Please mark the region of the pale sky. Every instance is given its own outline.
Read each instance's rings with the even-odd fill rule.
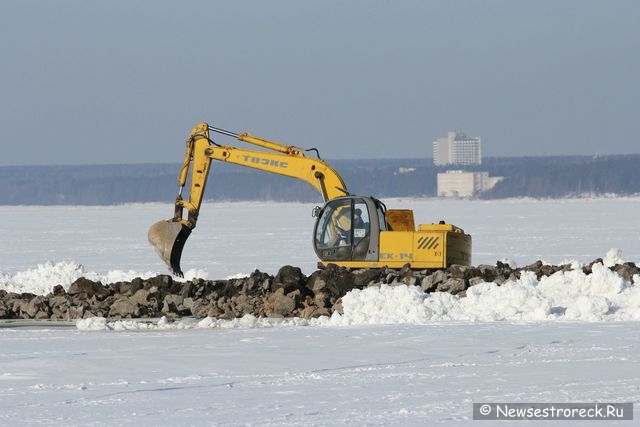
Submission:
[[[185,140],[193,126],[202,121],[236,132],[244,132],[302,147],[317,147],[324,158],[431,158],[433,140],[454,129],[482,139],[484,156],[640,154],[640,1],[537,0],[525,1],[305,1],[299,0],[173,1],[161,0],[105,1],[56,1],[2,0],[0,6],[0,165],[182,162]],[[217,143],[236,144],[234,140],[219,138]]]

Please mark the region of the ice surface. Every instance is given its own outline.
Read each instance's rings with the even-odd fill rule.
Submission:
[[[0,329],[0,426],[279,426],[355,426],[496,425],[472,420],[472,402],[635,402],[637,420],[640,397],[640,336],[637,322],[552,322],[530,323],[492,322],[443,322],[420,325],[363,325],[359,326],[165,330],[102,332],[86,332],[73,329]],[[630,422],[606,422],[588,422],[588,426],[634,425]],[[578,423],[544,421],[545,426],[587,425]]]
[[[640,198],[544,200],[515,199],[487,201],[422,199],[385,199],[388,208],[413,209],[416,222],[429,223],[445,220],[461,227],[473,236],[473,264],[494,264],[499,260],[509,260],[522,267],[539,259],[551,263],[573,260],[585,263],[604,256],[612,247],[620,250],[626,261],[640,262],[640,202]],[[133,204],[118,206],[58,206],[48,207],[26,206],[0,206],[0,225],[3,234],[0,243],[0,273],[9,278],[48,262],[67,262],[81,264],[85,271],[105,276],[112,270],[135,273],[167,273],[167,269],[147,242],[147,230],[153,222],[173,216],[173,206],[169,204]],[[277,203],[222,202],[203,204],[197,227],[186,244],[182,258],[183,270],[195,275],[207,274],[213,280],[240,274],[248,275],[256,268],[274,275],[283,264],[299,266],[308,275],[316,269],[317,259],[311,243],[314,218],[310,217],[314,203]]]
[[[638,420],[640,403],[640,296],[637,288],[611,272],[606,266],[640,259],[640,198],[545,201],[529,200],[479,201],[387,200],[389,208],[414,208],[417,222],[451,221],[473,235],[474,264],[504,262],[526,265],[540,259],[550,263],[571,262],[577,269],[537,280],[531,273],[505,285],[481,284],[470,288],[465,299],[447,294],[426,295],[415,287],[385,285],[349,293],[343,300],[344,314],[320,319],[261,319],[249,316],[231,321],[212,319],[109,321],[103,318],[87,319],[64,329],[44,322],[28,329],[0,322],[0,425],[99,426],[124,425],[149,426],[182,425],[206,426],[395,425],[492,425],[472,420],[472,402],[634,402]],[[164,204],[101,207],[17,207],[0,207],[3,240],[0,244],[0,288],[18,292],[46,293],[56,284],[67,286],[81,275],[106,282],[149,276],[167,271],[146,241],[148,225],[171,214],[172,206]],[[311,248],[312,204],[278,203],[206,203],[197,228],[184,249],[183,266],[192,276],[220,278],[249,273],[255,268],[274,274],[282,264],[299,265],[307,275],[315,269],[316,258]],[[602,256],[590,275],[583,274],[580,265]],[[565,422],[544,422],[548,425],[569,425]],[[593,422],[588,425],[617,425]]]

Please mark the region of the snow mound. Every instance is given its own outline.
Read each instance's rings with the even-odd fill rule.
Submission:
[[[69,285],[82,276],[86,274],[82,265],[72,262],[62,262],[54,263],[50,261],[39,265],[35,268],[19,272],[12,276],[0,275],[0,288],[9,292],[20,293],[29,293],[42,295],[50,292],[55,285],[60,284],[67,289]]]
[[[604,258],[603,263],[605,267],[612,267],[619,264],[623,264],[625,262],[622,256],[622,250],[615,248],[611,248],[607,253]]]
[[[67,291],[69,286],[80,277],[84,277],[90,280],[105,283],[113,283],[121,281],[130,281],[138,276],[144,279],[156,276],[161,273],[148,271],[143,273],[134,271],[112,270],[104,274],[86,271],[83,265],[72,261],[54,262],[48,261],[34,268],[19,272],[12,276],[0,274],[0,289],[16,293],[29,293],[39,295],[45,295],[51,292],[54,286],[61,285]],[[206,272],[199,270],[190,270],[186,273],[186,277],[199,277],[206,276]]]
[[[331,316],[330,323],[338,325],[396,323],[423,323],[435,321],[538,321],[561,320],[597,321],[618,320],[640,320],[640,287],[627,282],[602,264],[593,264],[592,274],[586,274],[580,269],[556,273],[548,277],[543,277],[538,281],[533,272],[523,272],[520,279],[499,286],[493,283],[483,283],[469,288],[464,298],[445,293],[424,294],[417,287],[383,285],[352,291],[343,297],[344,314]]]
[[[134,320],[121,320],[109,321],[103,317],[98,317],[76,320],[76,329],[88,331],[99,331],[110,330],[119,331],[162,330],[195,329],[193,328],[210,329],[234,329],[267,328],[306,326],[319,323],[317,319],[287,318],[288,319],[265,318],[259,318],[248,314],[240,318],[226,320],[211,318],[207,318],[200,320],[189,318],[172,321],[164,317],[157,320],[140,319]]]

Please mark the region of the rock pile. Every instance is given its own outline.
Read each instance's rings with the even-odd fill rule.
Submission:
[[[197,318],[211,317],[229,319],[250,314],[261,317],[318,317],[342,310],[341,297],[354,288],[360,289],[381,283],[419,286],[424,292],[448,292],[462,297],[470,286],[485,282],[493,282],[499,285],[509,280],[518,279],[523,271],[533,271],[538,278],[571,269],[570,265],[546,265],[539,261],[526,267],[515,269],[500,261],[494,265],[464,266],[454,265],[444,270],[412,270],[408,264],[400,270],[382,269],[350,270],[333,264],[306,277],[298,267],[284,266],[273,276],[257,270],[248,277],[224,280],[196,280],[180,282],[165,274],[147,279],[136,278],[129,282],[118,282],[105,285],[80,277],[66,290],[58,284],[49,295],[17,294],[0,290],[0,319],[36,319],[69,320],[98,316],[113,318],[145,318],[193,316]],[[640,268],[633,263],[623,263],[610,268],[626,280],[632,283],[634,275],[640,274]],[[586,274],[591,273],[592,264],[603,262],[598,259],[583,268]]]

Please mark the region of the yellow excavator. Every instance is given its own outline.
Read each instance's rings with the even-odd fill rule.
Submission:
[[[281,144],[244,133],[237,134],[202,123],[194,127],[187,141],[185,159],[178,176],[179,188],[173,218],[152,224],[148,234],[149,242],[175,275],[182,277],[180,261],[185,242],[196,225],[212,160],[222,161],[287,176],[305,181],[317,189],[324,199],[324,206],[314,209],[316,221],[313,233],[313,243],[321,268],[331,263],[350,268],[401,268],[407,264],[416,269],[434,269],[445,268],[452,264],[471,265],[471,237],[460,228],[442,221],[436,224],[419,224],[416,230],[412,209],[389,209],[378,199],[368,196],[358,196],[350,194],[340,175],[322,159],[316,149],[307,150],[294,146]],[[256,150],[220,145],[209,136],[212,131],[264,149]],[[182,195],[189,173],[191,169],[189,193],[186,197]],[[318,158],[307,157],[304,152],[315,151]]]

